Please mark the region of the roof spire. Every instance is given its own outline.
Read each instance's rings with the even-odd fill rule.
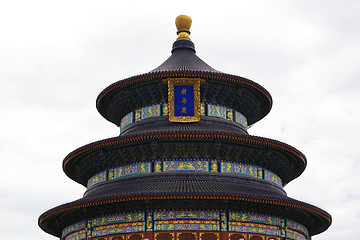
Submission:
[[[177,40],[191,40],[189,37],[190,33],[189,29],[190,29],[192,23],[192,19],[189,16],[185,15],[180,15],[176,18],[175,23],[178,30],[177,32],[178,36]]]

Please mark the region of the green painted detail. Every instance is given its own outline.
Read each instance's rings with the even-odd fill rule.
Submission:
[[[127,176],[160,172],[216,172],[240,175],[263,179],[276,185],[282,188],[282,181],[276,174],[261,167],[242,163],[237,163],[219,160],[209,159],[189,159],[160,159],[153,162],[143,162],[125,165],[110,169],[97,174],[89,179],[88,182],[87,188],[90,188],[97,185],[97,184]]]
[[[133,123],[139,121],[149,118],[161,116],[166,116],[169,114],[168,103],[161,103],[159,104],[152,105],[137,109],[134,111],[129,113],[122,118],[120,122],[120,132],[124,131],[124,128]],[[201,102],[200,113],[203,116],[207,116],[225,119],[231,121],[235,122],[239,124],[245,128],[247,128],[247,118],[242,114],[230,108],[223,106],[212,104],[208,104]]]
[[[290,219],[285,219],[274,216],[244,212],[226,211],[209,210],[205,211],[199,210],[162,210],[158,211],[144,211],[109,215],[78,222],[63,229],[61,240],[79,240],[87,238],[127,233],[151,231],[181,231],[185,230],[206,231],[225,231],[245,233],[252,233],[286,237],[295,240],[304,240],[309,239],[308,231],[304,226]]]

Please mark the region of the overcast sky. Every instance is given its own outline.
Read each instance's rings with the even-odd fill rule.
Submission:
[[[103,89],[115,81],[131,76],[147,72],[157,67],[170,56],[171,47],[176,38],[175,17],[181,14],[190,15],[193,20],[190,37],[195,44],[197,55],[215,69],[248,78],[260,84],[270,92],[274,101],[272,111],[262,120],[249,129],[250,134],[280,140],[298,149],[307,156],[308,166],[303,174],[284,188],[289,196],[315,205],[329,212],[333,218],[333,224],[327,231],[313,238],[319,240],[358,239],[360,234],[360,161],[359,157],[360,87],[360,1],[309,0],[295,1],[282,0],[222,1],[66,1],[32,1],[2,0],[0,4],[0,159],[1,163],[0,186],[0,239],[17,240],[57,239],[41,231],[37,224],[37,218],[46,210],[81,197],[86,189],[69,179],[62,171],[62,160],[70,152],[90,142],[118,135],[119,129],[101,117],[95,107],[95,99]]]

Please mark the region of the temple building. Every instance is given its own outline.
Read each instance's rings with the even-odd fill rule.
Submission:
[[[158,67],[147,73],[120,80],[105,88],[99,95],[96,101],[97,110],[107,120],[119,126],[121,135],[85,145],[68,154],[63,161],[63,170],[69,178],[87,188],[82,198],[50,209],[39,217],[38,224],[44,231],[63,240],[79,240],[83,239],[104,240],[281,240],[287,239],[305,240],[326,230],[331,225],[331,217],[326,211],[314,206],[288,197],[283,188],[288,183],[301,175],[307,164],[306,156],[293,147],[275,140],[249,135],[248,128],[266,116],[272,107],[272,97],[262,86],[248,79],[215,70],[197,56],[194,44],[189,38],[191,18],[182,14],[176,20],[178,38],[173,44],[170,57]]]

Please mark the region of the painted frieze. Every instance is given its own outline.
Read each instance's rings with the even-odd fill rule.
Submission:
[[[86,225],[86,221],[82,221],[67,227],[63,229],[62,234],[64,236],[69,235],[71,233],[76,232],[80,230],[85,229]]]
[[[284,219],[274,216],[264,215],[252,213],[239,212],[206,211],[188,210],[165,210],[161,211],[155,211],[141,212],[125,213],[105,216],[91,219],[74,224],[65,228],[62,233],[62,239],[69,240],[79,240],[89,238],[119,234],[138,233],[148,231],[162,232],[167,231],[206,231],[210,232],[227,231],[236,233],[257,234],[278,237],[284,237],[295,240],[306,240],[308,236],[308,230],[302,225],[289,219]]]
[[[246,176],[257,177],[258,169],[258,167],[250,165],[238,163],[222,162],[221,163],[221,172],[226,173],[237,174]]]
[[[143,120],[148,118],[162,116],[169,116],[169,103],[161,103],[158,104],[147,106],[136,110],[124,116],[120,122],[120,133],[129,125],[135,122]],[[207,104],[203,102],[200,103],[199,116],[207,116],[225,119],[235,122],[241,125],[245,128],[247,128],[247,120],[245,116],[239,112],[227,107],[218,105],[211,104]],[[188,99],[183,100],[183,98],[178,98],[185,103],[178,103],[179,106],[184,105],[183,107],[191,110],[191,114],[194,109],[188,106],[189,102]],[[184,117],[190,117],[184,115],[185,113],[181,114],[185,116],[174,116],[177,117],[181,117],[185,119]],[[180,111],[178,106],[177,111]],[[188,104],[186,106],[183,104]],[[192,97],[190,100],[192,101]]]
[[[143,162],[120,166],[116,168],[106,170],[106,171],[99,173],[89,179],[87,187],[90,188],[100,183],[110,180],[112,180],[127,176],[143,174],[155,172],[216,172],[234,174],[257,178],[263,179],[267,181],[275,184],[281,187],[282,183],[281,179],[275,174],[261,167],[242,163],[231,162],[209,159],[189,159],[160,159],[153,162]]]
[[[289,219],[287,219],[286,222],[287,228],[294,230],[295,230],[304,234],[305,235],[309,235],[308,231],[305,226],[304,226],[301,224],[296,222]]]
[[[134,121],[133,122],[134,118],[133,120],[134,115],[133,112],[130,112],[130,113],[126,115],[121,119],[120,126],[120,130],[124,129],[127,126],[133,123]]]
[[[184,171],[197,172],[201,171],[201,172],[205,171],[209,171],[209,162],[200,160],[198,161],[187,161],[181,160],[179,161],[164,161],[163,164],[163,172],[179,172]]]
[[[282,186],[282,181],[280,177],[279,177],[275,174],[270,171],[266,170],[264,170],[264,179],[277,185]]]
[[[87,184],[88,188],[96,185],[102,182],[103,182],[107,181],[107,172],[105,171],[102,172],[97,174],[91,178],[89,179]]]
[[[241,222],[260,223],[265,224],[278,226],[282,226],[283,222],[283,221],[281,218],[272,216],[262,215],[249,213],[239,212],[230,212],[229,217],[229,221]]]
[[[149,162],[143,162],[145,163],[140,163],[123,166],[118,167],[113,170],[113,178],[118,178],[126,176],[142,174],[151,172],[151,163]]]
[[[220,118],[225,119],[227,119],[227,111],[226,107],[212,104],[207,104],[207,112],[208,116]]]
[[[239,112],[234,110],[235,114],[235,118],[234,121],[238,123],[246,128],[247,128],[247,119],[244,115]]]

